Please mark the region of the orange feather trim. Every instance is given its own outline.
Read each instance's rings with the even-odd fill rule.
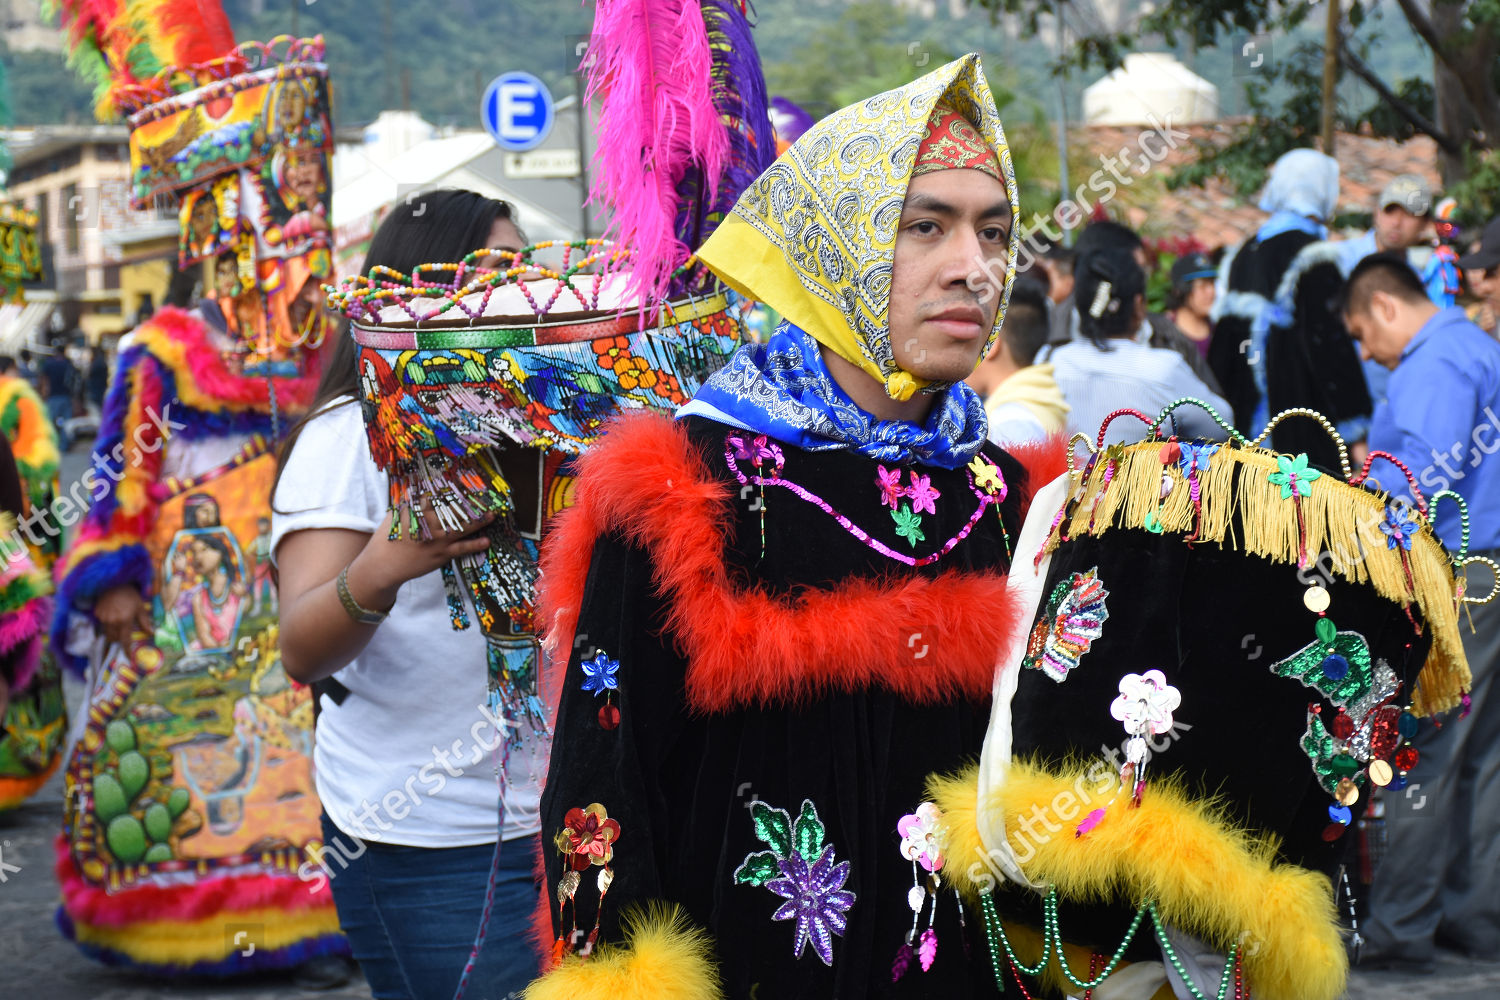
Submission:
[[[987,698],[1000,654],[1015,631],[1026,625],[1001,573],[950,571],[934,577],[901,574],[848,581],[833,589],[806,588],[780,597],[732,579],[722,557],[732,510],[728,485],[712,476],[681,425],[659,415],[628,415],[615,420],[604,438],[580,459],[576,505],[559,515],[543,549],[540,606],[552,649],[571,649],[595,540],[611,533],[653,554],[653,579],[669,610],[666,628],[687,655],[686,698],[695,711],[716,712],[747,706],[794,703],[836,692],[882,687],[920,704]],[[931,652],[915,663],[910,638],[918,631]],[[545,687],[550,695],[561,689],[556,676]]]

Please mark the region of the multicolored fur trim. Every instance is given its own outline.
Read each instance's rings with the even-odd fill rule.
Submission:
[[[248,973],[294,968],[311,959],[327,955],[350,955],[347,939],[337,930],[336,913],[318,913],[315,927],[305,929],[289,923],[273,910],[245,912],[229,920],[215,919],[179,927],[157,924],[120,931],[104,931],[77,924],[59,906],[54,918],[63,937],[76,943],[82,953],[99,963],[165,977],[230,977]],[[257,947],[233,948],[234,935],[228,933],[230,923],[242,923],[257,930],[246,932],[242,940]],[[191,958],[196,954],[215,955],[215,941],[228,951],[221,957]],[[168,928],[176,939],[145,936]],[[334,930],[326,929],[331,918]]]
[[[576,505],[560,515],[543,551],[540,608],[553,648],[570,649],[595,540],[611,533],[663,558],[653,560],[653,578],[669,609],[666,626],[687,653],[687,702],[699,711],[714,712],[744,706],[799,702],[825,693],[881,686],[920,704],[987,697],[1006,633],[1024,625],[1002,574],[951,571],[933,578],[913,576],[854,580],[829,591],[810,588],[779,598],[732,579],[722,556],[731,512],[729,487],[712,476],[681,425],[657,415],[627,415],[616,420],[602,441],[580,458]],[[912,621],[923,622],[924,637],[934,651],[920,672],[909,670]],[[554,673],[567,667],[555,659]]]
[[[624,919],[625,943],[619,946],[606,944],[586,960],[571,956],[533,982],[523,993],[524,1000],[720,1000],[723,996],[713,956],[712,941],[706,932],[693,926],[681,910],[657,904],[644,913],[626,914]]]
[[[60,459],[55,430],[41,398],[28,382],[18,376],[0,376],[0,430],[11,444],[12,453],[30,501],[35,505],[45,503],[58,475]]]
[[[1107,807],[1105,817],[1080,838],[1067,829],[1088,812],[1088,795],[1099,796],[1100,781],[1119,783],[1114,773],[1096,763],[1091,771],[1081,765],[1054,772],[1027,761],[1013,763],[1001,788],[979,801],[977,768],[928,779],[928,794],[943,813],[948,836],[944,873],[950,884],[971,901],[1003,881],[998,864],[990,863],[976,824],[977,808],[1003,816],[1008,839],[1028,879],[1054,886],[1064,902],[1110,900],[1134,907],[1153,900],[1164,922],[1227,952],[1235,943],[1253,942],[1255,947],[1241,949],[1247,979],[1256,996],[1268,1000],[1333,1000],[1344,993],[1347,966],[1331,886],[1321,874],[1276,861],[1275,844],[1249,836],[1207,803],[1194,799],[1170,781],[1154,779],[1138,807],[1132,808],[1124,794]],[[1040,808],[1066,824],[1061,835],[1037,834],[1034,818]],[[1036,895],[1036,915],[1041,918],[1042,898]],[[1021,960],[1035,962],[1038,952]]]

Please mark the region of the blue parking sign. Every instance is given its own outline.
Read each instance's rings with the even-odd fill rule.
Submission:
[[[517,152],[531,149],[540,144],[549,134],[554,118],[553,100],[545,84],[535,76],[522,71],[512,71],[501,75],[491,82],[485,93],[481,109],[483,125],[501,148]]]

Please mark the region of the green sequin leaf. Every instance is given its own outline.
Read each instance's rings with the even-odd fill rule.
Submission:
[[[733,875],[735,883],[762,886],[767,882],[779,876],[778,856],[769,850],[748,855]]]
[[[768,845],[779,857],[785,857],[792,853],[791,818],[786,810],[771,807],[759,800],[751,803],[752,821],[757,838]]]
[[[1312,762],[1313,770],[1321,786],[1329,793],[1333,793],[1338,781],[1333,768],[1333,760],[1337,756],[1336,741],[1324,728],[1318,715],[1309,714],[1308,728],[1301,740],[1302,747]]]
[[[817,813],[816,807],[810,799],[805,799],[793,828],[793,845],[796,851],[802,858],[810,863],[816,861],[822,852],[825,829]]]
[[[914,513],[909,505],[903,503],[899,510],[892,511],[891,515],[895,521],[897,535],[907,540],[914,549],[918,540],[925,540],[925,536],[921,530],[921,515]]]
[[[1333,641],[1334,651],[1346,659],[1350,668],[1342,679],[1330,679],[1323,671],[1322,664],[1329,654],[1327,644],[1320,640],[1309,644],[1285,659],[1271,664],[1270,669],[1276,675],[1300,681],[1303,685],[1317,690],[1336,707],[1344,707],[1369,691],[1373,678],[1371,654],[1365,638],[1359,633],[1351,631],[1338,632]]]

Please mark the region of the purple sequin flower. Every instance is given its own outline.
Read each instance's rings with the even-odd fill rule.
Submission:
[[[849,861],[833,863],[834,848],[830,843],[811,865],[798,854],[794,853],[777,861],[783,877],[766,882],[766,887],[787,900],[771,917],[775,920],[796,920],[795,957],[801,957],[809,940],[824,965],[832,966],[832,938],[834,934],[843,935],[847,925],[846,912],[854,905],[855,895],[843,888],[850,871]]]

